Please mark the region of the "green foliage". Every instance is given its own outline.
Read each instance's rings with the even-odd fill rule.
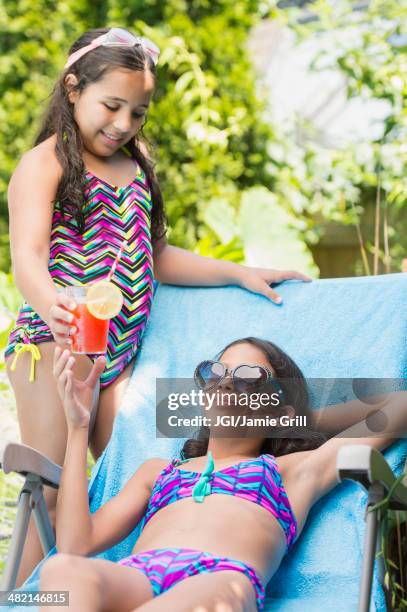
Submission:
[[[304,222],[294,215],[282,205],[274,194],[262,187],[258,187],[244,192],[239,217],[239,222],[247,256],[255,256],[256,261],[264,261],[271,268],[300,270],[313,276],[318,276],[318,270],[313,261],[312,255],[303,239]]]
[[[232,11],[207,15],[198,23],[194,23],[188,11],[171,13],[168,9],[166,24],[152,29],[137,21],[137,29],[155,40],[163,50],[160,60],[159,87],[154,105],[150,114],[147,133],[157,145],[158,167],[170,222],[170,241],[186,248],[195,248],[198,239],[208,235],[208,228],[200,223],[200,213],[213,198],[225,198],[237,207],[240,199],[240,191],[249,186],[269,180],[265,166],[267,140],[271,137],[270,129],[260,120],[264,105],[256,100],[254,85],[254,75],[246,53],[242,52],[252,19],[248,13],[245,19],[237,21]],[[214,45],[213,41],[222,39],[222,46]],[[243,3],[237,3],[244,15]]]
[[[309,225],[312,240],[317,240],[321,229],[320,221],[328,220],[353,225],[363,220],[369,207],[375,207],[377,201],[381,219],[379,230],[380,246],[372,233],[362,232],[367,252],[382,262],[381,271],[400,271],[401,259],[407,255],[407,189],[405,179],[407,168],[406,138],[407,134],[407,43],[407,11],[404,4],[394,0],[371,0],[365,10],[355,10],[352,0],[318,0],[309,7],[309,14],[317,19],[300,22],[304,12],[297,9],[285,11],[277,10],[273,1],[270,14],[292,28],[297,33],[297,44],[326,32],[324,45],[314,58],[310,68],[315,71],[337,68],[346,78],[348,98],[358,97],[387,103],[389,108],[381,138],[376,140],[370,139],[336,150],[321,149],[313,141],[313,127],[308,125],[295,125],[295,131],[287,131],[286,137],[298,161],[295,168],[286,149],[280,157],[280,162],[285,168],[284,183],[290,185],[295,177],[304,177],[305,181],[296,185],[298,192],[296,198],[305,217],[311,214]],[[301,132],[301,145],[295,145],[297,132]]]
[[[407,538],[407,511],[398,511],[390,509],[390,500],[395,489],[399,482],[406,484],[407,463],[406,461],[403,472],[397,477],[387,495],[380,501],[369,507],[369,511],[378,510],[380,524],[379,543],[379,549],[375,558],[382,558],[384,567],[384,584],[387,596],[391,604],[390,609],[398,612],[406,609],[407,601],[407,587],[405,575],[405,562]]]
[[[5,475],[0,468],[0,578],[4,570],[5,560],[10,542],[11,534],[16,515],[16,507],[19,491],[23,482],[20,476],[13,474]]]
[[[7,274],[0,272],[0,311],[7,316],[12,317],[16,314],[18,307],[21,303],[22,299],[21,295],[14,285],[13,278],[11,273]]]
[[[312,256],[303,239],[304,223],[279,202],[277,196],[263,187],[253,187],[242,192],[241,202],[239,210],[235,210],[226,199],[218,198],[212,199],[205,208],[202,218],[205,224],[210,227],[224,246],[218,247],[209,252],[201,247],[202,243],[206,246],[211,238],[206,238],[198,243],[199,252],[204,255],[208,255],[231,259],[230,252],[234,254],[233,261],[242,261],[245,254],[247,263],[255,265],[256,261],[264,261],[264,265],[273,268],[300,269],[306,273],[316,276],[318,271],[313,261]],[[229,254],[220,249],[229,248]],[[240,250],[233,251],[234,246]]]

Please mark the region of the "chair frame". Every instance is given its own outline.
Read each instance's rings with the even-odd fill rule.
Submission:
[[[6,441],[0,442],[0,467],[6,473],[15,472],[25,476],[25,481],[19,494],[17,515],[13,530],[1,586],[1,590],[8,591],[14,589],[28,527],[31,512],[33,512],[44,554],[48,554],[55,545],[55,538],[48,514],[43,494],[43,486],[50,486],[58,490],[61,477],[62,468],[34,449],[24,445]],[[367,490],[368,496],[365,512],[366,529],[362,562],[358,612],[369,612],[371,596],[374,564],[379,544],[378,529],[382,514],[386,509],[377,508],[372,510],[369,509],[391,493],[387,508],[394,510],[407,510],[407,474],[403,482],[399,482],[395,485],[396,477],[381,453],[368,445],[350,444],[339,449],[336,466],[338,482],[349,479],[357,482]],[[378,561],[379,578],[383,583],[384,571],[384,561],[381,557]]]
[[[14,589],[22,555],[31,515],[33,513],[42,548],[45,556],[55,546],[55,539],[48,513],[43,493],[43,486],[50,486],[58,490],[62,472],[62,468],[50,460],[38,451],[26,445],[4,441],[0,441],[0,466],[6,474],[12,472],[18,473],[26,478],[19,494],[17,514],[13,530],[5,566],[1,589],[7,591]]]
[[[350,479],[359,483],[367,490],[368,496],[365,511],[365,519],[366,525],[360,584],[358,612],[369,612],[372,586],[374,563],[377,551],[379,547],[378,529],[381,518],[386,509],[376,508],[370,509],[384,499],[391,493],[387,508],[393,510],[407,510],[407,474],[402,482],[395,483],[397,479],[392,470],[381,453],[368,445],[354,444],[343,446],[338,452],[336,465],[338,481]],[[378,558],[378,573],[382,584],[384,579],[384,558]]]

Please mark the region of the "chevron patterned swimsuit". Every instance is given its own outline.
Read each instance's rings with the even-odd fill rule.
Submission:
[[[208,464],[202,473],[179,469],[176,467],[185,461],[174,460],[162,471],[155,482],[141,527],[142,530],[157,511],[181,499],[191,497],[198,503],[204,502],[206,496],[213,494],[221,494],[232,495],[260,505],[273,515],[283,530],[289,551],[297,536],[297,521],[287,496],[274,455],[265,454],[255,459],[240,462],[232,466],[214,472],[214,463],[211,451],[208,451]],[[260,580],[254,568],[238,560],[225,557],[216,557],[210,553],[188,548],[164,548],[139,552],[119,561],[119,564],[140,570],[150,580],[154,596],[159,595],[186,578],[202,573],[224,571],[228,570],[241,572],[248,577],[252,584],[255,593],[258,610],[264,610],[265,587]],[[200,602],[196,601],[198,609]]]
[[[106,359],[107,363],[100,380],[101,388],[106,387],[117,378],[137,353],[150,311],[153,291],[153,263],[150,227],[152,202],[145,174],[134,159],[136,176],[129,185],[119,188],[87,172],[86,200],[83,210],[85,223],[83,233],[77,233],[73,215],[66,213],[64,219],[58,202],[54,209],[50,241],[49,272],[56,286],[62,287],[75,284],[89,283],[105,279],[123,242],[127,243],[112,280],[122,291],[125,302],[120,313],[110,321]],[[22,348],[31,350],[32,360],[30,380],[34,380],[35,360],[41,358],[37,344],[54,340],[50,329],[28,303],[24,302],[19,311],[15,325],[10,334],[5,356],[15,353],[17,357]]]

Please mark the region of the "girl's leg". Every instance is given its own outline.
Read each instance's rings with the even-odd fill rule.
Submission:
[[[90,442],[90,448],[95,459],[99,457],[107,445],[111,436],[113,426],[113,422],[121,403],[122,398],[131,376],[134,365],[134,358],[116,379],[105,388],[100,391],[100,395],[99,404],[94,427]]]
[[[40,591],[69,591],[69,608],[64,608],[74,612],[126,612],[143,604],[153,597],[153,593],[150,581],[142,572],[137,569],[120,565],[109,561],[98,559],[89,559],[75,555],[57,554],[46,562],[41,570]],[[40,609],[46,612],[60,612],[61,606],[45,606]]]
[[[45,342],[37,345],[41,354],[41,358],[36,364],[34,383],[28,380],[32,355],[23,352],[18,358],[15,371],[9,370],[14,357],[13,353],[6,360],[7,374],[15,395],[21,439],[22,443],[37,449],[57,464],[62,465],[65,454],[67,432],[64,411],[57,392],[56,385],[52,372],[55,342]],[[18,587],[30,574],[38,563],[44,556],[32,516],[30,523],[19,572],[17,578]],[[76,355],[75,375],[81,379],[85,379],[91,370],[92,362],[86,355]],[[44,496],[53,526],[55,526],[55,511],[57,491],[49,487],[44,487]]]
[[[254,588],[249,578],[244,574],[237,571],[227,570],[210,573],[204,573],[187,578],[181,581],[162,594],[134,609],[138,612],[194,612],[258,612]]]

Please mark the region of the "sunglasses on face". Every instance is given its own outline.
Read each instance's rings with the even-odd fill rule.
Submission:
[[[271,385],[282,401],[284,401],[284,393],[280,384],[273,374],[271,370],[264,366],[260,365],[254,365],[242,364],[232,369],[227,369],[222,362],[210,360],[207,360],[200,363],[196,368],[194,374],[194,380],[198,387],[206,391],[218,387],[226,378],[229,374],[232,380],[233,385],[236,390],[241,393],[246,392],[253,392],[263,387],[267,384]]]
[[[95,39],[88,45],[79,49],[70,55],[64,67],[66,69],[83,56],[90,51],[101,46],[124,46],[131,47],[137,45],[141,45],[147,54],[152,58],[155,65],[157,64],[160,52],[160,50],[153,42],[148,39],[140,37],[136,37],[125,29],[119,28],[111,28],[107,33],[103,34]]]

